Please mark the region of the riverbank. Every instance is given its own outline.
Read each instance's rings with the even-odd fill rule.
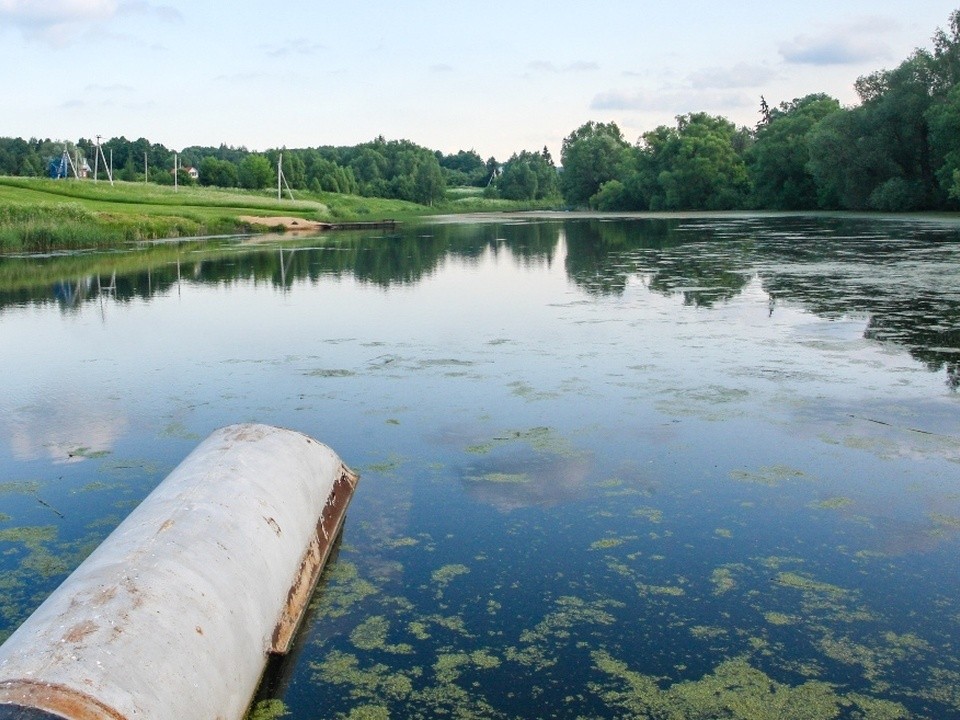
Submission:
[[[295,200],[279,199],[270,192],[200,187],[174,187],[140,183],[87,181],[0,177],[0,253],[54,251],[111,247],[134,241],[286,231],[321,231],[402,222],[440,213],[497,212],[527,209],[526,204],[477,198],[459,198],[431,207],[399,200],[324,193],[298,192]]]

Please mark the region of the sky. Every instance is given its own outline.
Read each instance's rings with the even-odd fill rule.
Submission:
[[[947,25],[960,0],[834,0],[709,2],[697,0],[619,0],[535,2],[531,0],[293,1],[289,0],[0,0],[0,136],[51,138],[144,137],[176,150],[192,145],[232,145],[258,150],[356,144],[377,138],[406,139],[446,154],[468,149],[503,160],[515,152],[546,147],[559,159],[562,139],[586,121],[616,122],[630,142],[685,113],[704,111],[752,127],[757,121],[761,95],[771,106],[816,92],[826,92],[848,106],[857,103],[853,85],[858,76],[900,64],[916,47],[930,48],[934,31]]]

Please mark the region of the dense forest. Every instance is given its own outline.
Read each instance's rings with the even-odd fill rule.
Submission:
[[[560,169],[547,150],[517,152],[504,162],[483,158],[473,150],[444,155],[405,140],[388,141],[381,137],[358,146],[270,150],[263,153],[225,146],[184,148],[176,157],[172,150],[144,139],[114,138],[102,143],[103,159],[111,158],[117,179],[173,184],[176,161],[178,183],[254,189],[276,187],[278,166],[291,189],[403,199],[429,206],[443,199],[448,187],[480,187],[487,196],[606,210],[720,210],[729,209],[910,211],[960,209],[960,12],[951,14],[947,28],[934,32],[931,49],[918,49],[897,67],[860,77],[854,85],[861,102],[848,108],[826,94],[813,94],[771,107],[760,97],[758,123],[755,128],[739,127],[724,117],[695,112],[677,117],[675,126],[660,126],[631,143],[615,123],[587,122],[563,140]],[[0,175],[47,176],[55,172],[64,152],[92,163],[98,154],[92,139],[73,142],[0,137]]]

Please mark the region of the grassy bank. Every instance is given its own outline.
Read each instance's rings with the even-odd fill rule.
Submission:
[[[140,183],[106,182],[0,177],[0,252],[41,251],[115,246],[130,241],[252,232],[271,228],[269,219],[260,224],[243,218],[264,218],[286,216],[326,222],[376,220],[387,218],[402,220],[429,213],[429,209],[408,202],[332,194],[299,194],[296,200],[278,200],[268,192],[261,192],[193,187],[174,188]]]

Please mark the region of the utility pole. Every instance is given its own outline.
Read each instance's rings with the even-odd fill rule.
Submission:
[[[95,175],[94,179],[95,183],[98,183],[98,171],[99,167],[100,147],[101,135],[97,134],[96,137],[95,162]]]
[[[175,188],[175,192],[178,191],[178,153],[174,152],[174,174]]]
[[[147,151],[144,151],[144,179],[145,185],[148,181],[148,155]]]

